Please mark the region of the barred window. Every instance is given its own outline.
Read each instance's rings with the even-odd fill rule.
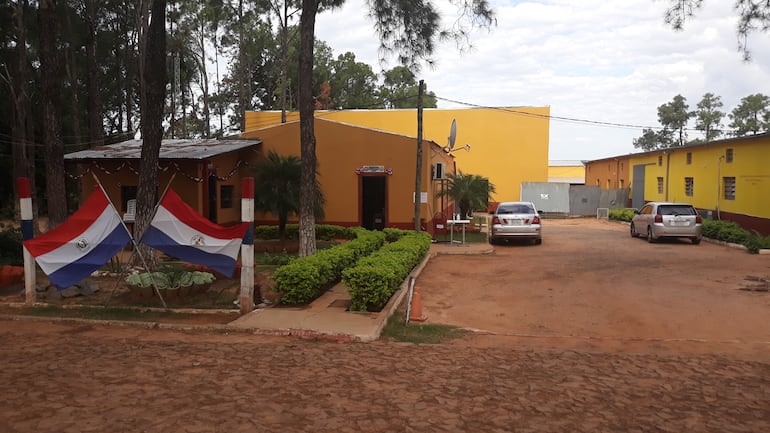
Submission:
[[[691,198],[694,194],[694,181],[693,177],[685,177],[685,195]]]
[[[725,154],[725,159],[727,163],[732,163],[734,158],[734,153],[732,148],[727,148]]]
[[[657,177],[657,186],[658,194],[663,194],[664,190],[664,178],[662,177]]]
[[[233,207],[233,201],[234,185],[221,185],[220,190],[220,208],[224,209],[228,209]]]
[[[736,192],[736,177],[723,177],[724,191],[724,199],[729,200],[735,200]]]
[[[692,163],[692,154],[691,152],[687,152],[686,157],[686,163],[687,165],[691,165]]]
[[[659,155],[658,158],[658,166],[662,166],[663,164],[663,159],[662,155]]]

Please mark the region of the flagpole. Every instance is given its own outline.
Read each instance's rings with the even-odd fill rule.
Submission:
[[[91,173],[97,185],[107,199],[112,209],[118,216],[121,224],[128,234],[132,244],[134,247],[134,252],[138,255],[150,277],[153,287],[160,299],[164,309],[168,309],[167,305],[163,297],[158,289],[148,265],[138,246],[138,245],[133,235],[124,222],[109,196],[104,189],[96,174],[92,171]]]

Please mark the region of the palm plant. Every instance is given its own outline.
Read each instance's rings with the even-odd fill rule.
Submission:
[[[265,159],[259,161],[253,168],[255,180],[255,196],[254,204],[255,210],[268,212],[278,217],[279,239],[284,240],[286,236],[286,226],[289,216],[298,214],[299,206],[299,197],[301,174],[301,161],[299,157],[293,155],[283,156],[271,149]],[[316,195],[318,199],[315,205],[315,217],[323,220],[323,208],[324,200],[320,185],[316,180]]]
[[[486,178],[479,175],[464,174],[460,170],[457,175],[451,173],[447,175],[447,186],[445,189],[438,191],[437,195],[447,197],[454,201],[456,206],[459,210],[460,216],[462,219],[469,217],[474,210],[486,209],[491,194],[495,192],[495,186]]]

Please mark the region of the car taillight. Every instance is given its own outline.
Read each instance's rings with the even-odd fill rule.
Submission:
[[[656,223],[662,223],[663,221],[662,215],[658,215],[660,214],[656,215],[655,214],[654,221]]]
[[[701,224],[702,222],[702,217],[699,215],[697,215],[696,218],[696,222],[697,224]]]
[[[540,224],[540,220],[539,216],[534,216],[533,221],[532,219],[532,224]]]
[[[492,222],[492,224],[500,224],[500,220],[499,220],[498,216],[494,216]]]

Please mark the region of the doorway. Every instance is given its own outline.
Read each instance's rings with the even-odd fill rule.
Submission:
[[[362,197],[361,204],[361,223],[363,227],[369,230],[381,230],[385,227],[386,221],[386,176],[361,176],[361,193]]]

